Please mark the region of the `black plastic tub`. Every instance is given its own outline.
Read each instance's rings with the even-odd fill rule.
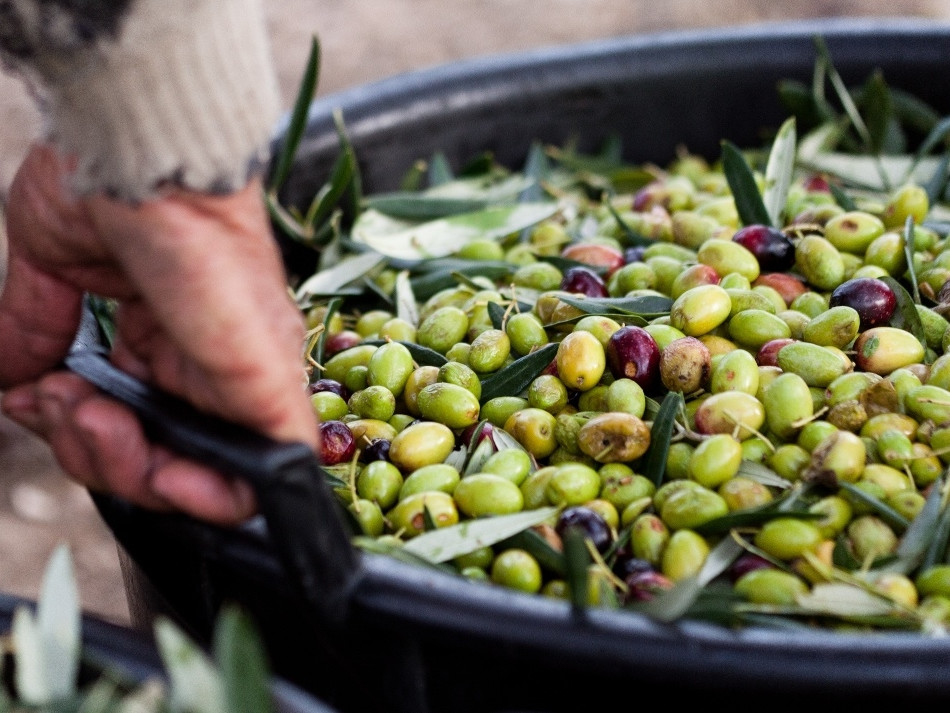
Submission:
[[[633,705],[658,695],[666,704],[720,700],[778,707],[842,703],[919,705],[950,702],[950,639],[903,633],[858,634],[820,630],[729,629],[698,622],[662,624],[628,612],[597,610],[577,613],[566,603],[476,584],[376,555],[363,555],[343,629],[322,626],[295,593],[261,521],[229,532],[177,517],[147,513],[116,500],[97,497],[100,512],[131,559],[133,603],[141,615],[167,610],[198,636],[208,636],[220,603],[235,599],[248,607],[262,626],[277,672],[345,711],[382,710],[414,713],[517,710],[548,711],[604,710],[609,705]],[[413,162],[441,150],[454,166],[489,149],[504,163],[520,168],[534,139],[560,144],[576,136],[582,147],[597,148],[607,136],[620,135],[629,161],[669,162],[679,146],[717,158],[723,137],[740,145],[760,144],[762,127],[776,127],[785,117],[775,86],[780,79],[810,80],[815,58],[814,35],[822,35],[844,80],[858,83],[879,67],[890,84],[916,94],[944,113],[950,113],[950,92],[942,80],[950,70],[950,26],[888,18],[798,23],[623,38],[464,62],[409,74],[321,99],[313,105],[308,130],[283,199],[305,207],[337,156],[338,142],[331,112],[340,109],[359,160],[366,192],[393,189]],[[286,251],[290,272],[305,275],[312,267],[305,256]]]
[[[82,661],[79,674],[81,687],[90,684],[105,672],[114,680],[120,680],[132,685],[141,684],[148,680],[167,680],[165,667],[152,638],[143,632],[109,622],[89,614],[83,614],[81,619]],[[284,680],[275,679],[272,684],[275,713],[336,713],[299,687]],[[4,634],[10,631],[14,613],[20,607],[35,609],[35,601],[11,595],[0,593],[0,631]]]

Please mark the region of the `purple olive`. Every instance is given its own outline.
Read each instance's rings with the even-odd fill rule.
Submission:
[[[367,463],[374,461],[381,460],[388,461],[391,442],[387,439],[383,438],[375,438],[362,450],[361,459]]]
[[[766,225],[754,224],[740,228],[731,239],[746,248],[757,258],[762,272],[785,272],[793,267],[795,260],[795,247],[791,240],[780,230]]]
[[[860,331],[864,331],[870,328],[887,324],[896,308],[897,300],[895,293],[886,283],[879,279],[870,277],[848,279],[840,285],[830,294],[829,307],[847,306],[856,310],[860,318]]]
[[[312,394],[320,392],[329,391],[338,395],[346,401],[349,397],[349,392],[344,385],[334,379],[326,378],[321,378],[314,381],[309,384],[309,393]]]
[[[356,450],[356,439],[350,428],[341,421],[332,420],[320,423],[320,462],[325,465],[334,465],[351,460]]]
[[[610,545],[613,539],[610,527],[601,515],[593,509],[582,506],[573,506],[565,509],[558,518],[555,527],[557,534],[563,538],[568,530],[572,528],[578,528],[594,545],[599,552],[604,552]]]
[[[629,378],[635,381],[646,391],[653,391],[659,382],[660,350],[653,336],[643,328],[632,325],[625,325],[613,333],[609,339],[605,351],[607,363],[614,378]]]
[[[590,297],[608,297],[608,291],[603,279],[595,272],[588,268],[580,266],[573,266],[564,271],[562,280],[560,284],[560,289],[573,293],[580,293]]]
[[[730,566],[727,571],[730,581],[735,582],[745,574],[749,572],[757,569],[774,567],[774,565],[766,559],[758,555],[751,553],[746,553],[739,556]]]
[[[641,601],[649,601],[673,586],[673,582],[661,573],[654,570],[646,570],[632,573],[624,579],[628,589],[625,599],[629,602]]]

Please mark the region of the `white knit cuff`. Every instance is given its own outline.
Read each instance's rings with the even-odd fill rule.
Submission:
[[[81,194],[101,192],[132,201],[153,197],[164,183],[207,192],[229,192],[239,188],[264,167],[279,108],[279,97],[260,0],[134,0],[115,38],[101,38],[92,49],[82,52],[74,71],[61,71],[45,88],[49,138],[62,150],[79,158],[73,188]]]

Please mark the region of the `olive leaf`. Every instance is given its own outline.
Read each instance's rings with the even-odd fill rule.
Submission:
[[[759,224],[764,225],[772,225],[771,217],[763,202],[753,171],[738,147],[728,140],[722,140],[722,158],[723,170],[734,199],[739,218],[743,225]]]
[[[778,475],[775,471],[760,463],[746,459],[742,459],[739,467],[738,474],[772,488],[778,488],[783,490],[791,488],[792,482]]]
[[[167,617],[160,615],[156,620],[154,626],[155,641],[161,658],[166,664],[171,686],[171,709],[176,710],[196,710],[227,711],[224,688],[211,658],[199,648]]]
[[[398,340],[374,339],[372,340],[363,340],[362,344],[381,346],[391,341],[396,341],[406,347],[415,362],[421,366],[435,366],[439,367],[443,365],[448,361],[445,356],[437,351],[414,342]]]
[[[427,175],[428,181],[430,186],[437,186],[449,183],[454,179],[454,174],[446,156],[443,152],[439,151],[432,156],[429,162]]]
[[[925,190],[928,196],[928,201],[931,206],[938,204],[942,199],[947,189],[948,181],[950,178],[950,151],[942,156],[931,178],[924,183]]]
[[[914,265],[915,241],[915,225],[913,216],[908,216],[906,220],[903,233],[904,241],[904,253],[907,264],[907,279],[911,286],[914,305],[921,305],[920,295],[916,272]]]
[[[684,405],[684,399],[680,392],[669,391],[664,397],[651,427],[651,434],[650,445],[644,457],[644,464],[642,468],[642,474],[658,488],[662,482],[666,469],[666,461],[677,416]]]
[[[39,598],[34,612],[26,605],[18,605],[14,611],[11,628],[11,633],[16,646],[14,653],[15,666],[14,671],[16,687],[22,701],[30,705],[47,706],[56,701],[67,699],[77,691],[81,641],[81,613],[72,560],[67,545],[58,545],[50,557],[43,574]]]
[[[883,151],[888,133],[894,119],[893,108],[890,91],[881,71],[877,69],[871,74],[865,85],[863,95],[863,103],[868,131],[869,151],[874,154],[879,154]]]
[[[374,270],[385,262],[385,256],[373,251],[368,251],[363,253],[346,257],[333,266],[315,273],[301,284],[295,292],[295,298],[298,304],[304,304],[313,297],[323,295],[332,295]]]
[[[559,300],[587,314],[633,316],[637,316],[647,319],[651,319],[668,315],[673,303],[672,299],[664,296],[644,295],[633,297],[611,298],[577,297],[569,295],[558,295]]]
[[[900,328],[913,334],[926,349],[927,344],[926,335],[915,302],[902,285],[892,277],[888,276],[878,278],[889,286],[895,294],[897,301],[896,307],[889,322],[890,326]]]
[[[562,535],[563,553],[565,569],[565,577],[572,607],[578,611],[585,609],[589,603],[588,586],[589,568],[592,561],[586,544],[587,538],[581,527],[574,526],[567,528]]]
[[[565,573],[565,562],[562,552],[554,549],[548,541],[533,528],[527,528],[498,543],[498,547],[523,549],[533,556],[543,570],[550,572],[559,577],[563,577]]]
[[[857,204],[841,187],[833,183],[829,183],[829,189],[837,204],[845,211],[852,211],[857,209]]]
[[[928,544],[921,563],[921,571],[928,569],[936,564],[945,562],[948,549],[948,540],[950,540],[950,509],[944,506],[939,516],[934,527],[932,536]]]
[[[488,314],[494,329],[503,329],[506,311],[505,307],[493,301],[489,301],[486,306]]]
[[[344,301],[339,298],[335,298],[328,301],[323,323],[324,328],[319,335],[311,356],[317,364],[323,364],[325,356],[326,343],[329,333],[327,327],[333,318],[338,312]]]
[[[414,327],[418,327],[420,318],[419,311],[419,307],[411,283],[408,270],[403,270],[397,274],[394,286],[396,306],[396,316]]]
[[[284,133],[281,149],[276,160],[276,166],[268,185],[269,191],[275,194],[284,183],[289,175],[299,144],[306,128],[309,109],[315,95],[319,76],[320,62],[320,44],[317,36],[313,36],[306,66],[302,76],[288,126]]]
[[[797,596],[796,600],[798,605],[803,611],[813,614],[820,614],[838,617],[857,617],[888,616],[899,612],[898,605],[893,601],[881,595],[876,595],[864,588],[851,584],[839,582],[816,583],[808,593]]]
[[[519,196],[530,187],[532,180],[525,176],[515,174],[498,181],[488,182],[481,178],[457,179],[423,191],[399,191],[374,194],[364,198],[364,207],[373,209],[399,219],[414,221],[425,221],[455,215],[480,211],[494,205],[512,204],[517,201]]]
[[[874,511],[889,525],[897,531],[902,532],[906,530],[910,524],[909,520],[897,511],[868,492],[848,482],[840,482],[839,487],[853,499],[859,501],[868,506]]]
[[[439,265],[429,267],[426,271],[411,278],[411,286],[418,300],[423,301],[428,299],[442,290],[456,286],[459,281],[459,276],[483,276],[495,280],[503,279],[512,274],[515,269],[511,263],[495,261],[468,261],[462,260],[446,262],[435,260]],[[421,267],[413,267],[413,272],[417,272]]]
[[[521,531],[543,522],[557,512],[557,508],[548,507],[511,514],[487,517],[467,521],[423,533],[409,540],[403,545],[402,550],[435,563],[447,562],[458,556],[470,553],[482,547],[491,546]]]
[[[371,209],[364,211],[353,225],[350,238],[355,242],[363,244],[388,257],[406,260],[420,260],[447,256],[457,251],[460,247],[477,238],[498,239],[519,231],[553,216],[559,208],[553,203],[522,203],[509,206],[493,206],[480,211],[451,216],[392,230],[383,229],[384,223],[376,217],[383,214]]]
[[[484,404],[497,396],[516,395],[522,392],[544,369],[548,367],[555,356],[558,348],[558,344],[552,343],[543,346],[532,352],[517,359],[509,365],[481,380],[482,391],[479,403]]]
[[[886,568],[890,571],[895,571],[906,575],[911,573],[923,562],[931,542],[938,531],[941,518],[942,501],[943,477],[934,483],[926,499],[923,507],[903,534],[896,550],[897,559]]]
[[[793,116],[783,122],[773,141],[765,171],[765,187],[762,198],[771,226],[780,228],[784,225],[783,216],[792,180],[796,154],[796,123]]]
[[[214,658],[220,670],[229,713],[273,713],[274,707],[270,689],[270,672],[268,667],[265,648],[256,628],[247,614],[235,605],[227,605],[222,608],[214,628]]]
[[[535,140],[531,144],[523,171],[525,177],[529,179],[529,184],[518,194],[518,202],[534,202],[543,200],[545,196],[542,185],[550,173],[550,165],[543,146],[539,141]],[[521,240],[527,240],[528,236],[522,233]]]

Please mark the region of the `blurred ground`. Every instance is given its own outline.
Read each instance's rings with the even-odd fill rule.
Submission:
[[[814,17],[892,15],[899,8],[901,14],[950,21],[950,0],[905,0],[898,5],[886,0],[800,0],[783,4],[764,0],[669,0],[663,3],[646,0],[354,0],[345,3],[328,0],[264,0],[286,108],[292,103],[314,33],[321,40],[322,64],[319,93],[326,94],[351,86],[455,59],[626,34]],[[38,593],[44,565],[53,548],[63,541],[70,546],[76,566],[82,603],[86,611],[117,623],[130,621],[115,542],[95,511],[86,491],[65,480],[44,444],[0,416],[0,591],[33,598]],[[0,73],[0,199],[4,198],[15,168],[40,129],[38,114],[16,79]],[[0,249],[5,246],[0,228]]]

